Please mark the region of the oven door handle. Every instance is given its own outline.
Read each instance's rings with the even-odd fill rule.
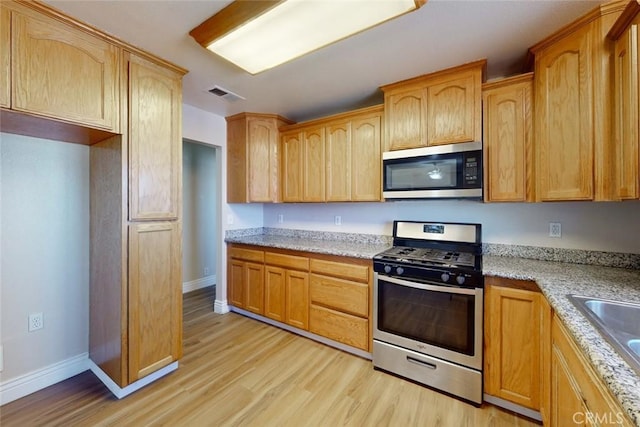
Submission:
[[[469,295],[476,295],[476,289],[460,288],[443,285],[431,285],[409,281],[388,276],[379,275],[378,278],[388,282],[403,286],[415,288],[424,290],[428,290],[437,292],[458,294]]]

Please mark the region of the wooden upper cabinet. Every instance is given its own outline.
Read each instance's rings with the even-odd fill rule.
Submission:
[[[351,176],[352,172],[352,126],[350,122],[345,122],[328,125],[326,128],[326,201],[350,201],[352,194]]]
[[[533,201],[532,186],[533,158],[532,135],[532,88],[533,73],[483,84],[483,125],[484,183],[484,197],[486,202],[516,202]]]
[[[304,141],[303,146],[303,201],[308,202],[321,202],[325,200],[325,130],[322,126],[314,129],[308,129],[303,132]]]
[[[535,193],[538,201],[587,200],[603,201],[619,199],[616,181],[616,152],[613,122],[613,43],[605,36],[625,7],[625,2],[608,2],[599,6],[573,23],[563,28],[529,49],[535,60],[535,75],[534,79],[536,154]]]
[[[299,132],[296,131],[282,135],[281,154],[281,170],[282,200],[285,202],[297,202],[302,201],[303,171],[303,135]]]
[[[381,168],[382,162],[381,155],[382,122],[381,112],[370,117],[362,118],[353,120],[351,126],[352,133],[351,142],[352,158],[350,173],[351,171],[351,200],[356,201],[377,201],[381,200]]]
[[[416,89],[385,94],[385,116],[386,142],[386,150],[395,150],[420,147],[426,145],[425,135],[427,134],[427,123],[424,89],[420,87]]]
[[[22,12],[13,11],[11,24],[12,38],[12,92],[11,101],[13,109],[119,133],[119,68],[120,48],[97,36],[36,12],[26,10]],[[4,22],[0,31],[5,32],[7,27]],[[3,62],[7,51],[3,47]],[[4,21],[6,11],[2,11]]]
[[[427,142],[429,146],[481,140],[481,70],[464,71],[459,77],[438,84],[428,85],[426,92],[427,122]]]
[[[130,187],[129,210],[130,220],[177,219],[179,212],[181,169],[181,136],[182,132],[181,109],[181,75],[134,54],[128,54],[127,59],[129,107],[129,146],[130,154],[129,183]]]
[[[473,141],[481,141],[482,133],[481,89],[486,65],[486,59],[380,87],[384,91],[385,105],[385,151]]]
[[[0,3],[0,74],[0,107],[10,107],[11,78],[11,58],[10,54],[11,50],[11,18],[10,11]]]
[[[635,1],[631,1],[610,32],[609,37],[614,40],[615,45],[614,66],[614,124],[616,137],[618,177],[618,191],[621,199],[640,199],[640,151],[639,147],[640,129],[640,88],[639,84],[640,66],[639,56],[640,36],[640,4]]]
[[[179,359],[182,353],[182,280],[181,267],[182,259],[180,226],[178,222],[162,222],[129,225],[129,288],[128,308],[129,320],[128,324],[129,348],[129,381],[133,382]]]
[[[279,136],[278,127],[291,122],[276,115],[245,113],[241,113],[227,118],[227,159],[229,166],[227,170],[227,203],[270,202],[280,202],[279,167]]]
[[[379,201],[381,197],[381,163],[382,106],[373,106],[282,128],[281,168],[282,198],[284,202],[296,202]]]
[[[563,200],[589,200],[593,198],[593,142],[592,122],[593,118],[592,91],[591,39],[588,26],[556,43],[536,56],[535,76],[536,86],[536,104],[537,171],[537,192],[542,201]]]

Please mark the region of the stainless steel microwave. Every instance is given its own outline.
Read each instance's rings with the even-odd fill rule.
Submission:
[[[477,142],[462,143],[403,150],[383,152],[383,198],[388,199],[435,198],[482,198],[482,142]]]

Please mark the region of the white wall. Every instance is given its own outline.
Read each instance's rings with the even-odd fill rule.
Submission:
[[[496,243],[634,253],[640,253],[640,202],[618,202],[596,203],[591,202],[488,204],[475,201],[410,201],[375,203],[309,204],[277,204],[264,206],[264,227],[392,235],[393,219],[481,223],[483,227],[483,242]],[[560,222],[562,226],[562,239],[548,237],[549,222]],[[334,225],[334,215],[342,216],[342,226]],[[285,221],[281,224],[277,223],[278,214],[283,214]]]
[[[216,230],[217,226],[216,207],[218,200],[217,190],[216,153],[215,147],[192,143],[185,140],[183,146],[183,283],[192,282],[216,275],[216,255],[217,241]]]
[[[0,376],[0,383],[87,352],[88,346],[89,274],[89,148],[85,146],[1,133],[0,137],[1,191],[0,225],[1,233],[1,282],[0,287],[1,303],[1,342],[4,348],[4,369]],[[44,328],[30,333],[27,328],[29,313],[42,312],[44,316]]]

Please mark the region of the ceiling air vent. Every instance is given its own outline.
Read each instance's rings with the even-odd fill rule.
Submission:
[[[207,91],[219,97],[220,97],[229,102],[234,102],[240,100],[245,100],[246,98],[225,89],[217,85]]]

